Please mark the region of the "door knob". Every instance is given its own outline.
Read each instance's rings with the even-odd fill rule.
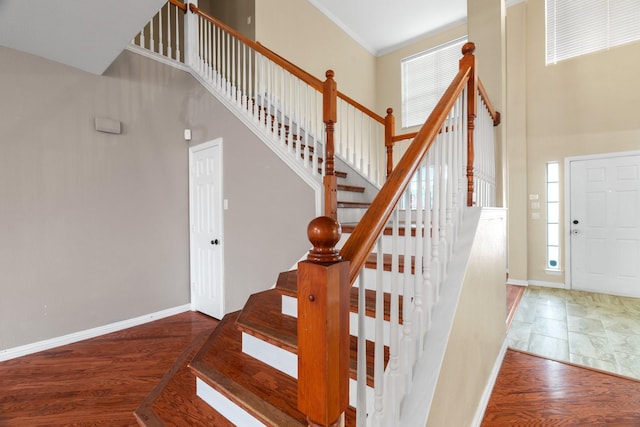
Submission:
[[[573,222],[572,220],[573,224],[577,225],[578,223],[579,225],[579,221],[577,220],[573,220]]]
[[[219,243],[219,239],[213,239],[215,240],[211,240],[211,244],[214,245],[218,245]]]
[[[579,231],[577,230],[572,230],[571,233],[575,235],[579,234]]]

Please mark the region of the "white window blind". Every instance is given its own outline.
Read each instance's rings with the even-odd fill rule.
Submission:
[[[553,64],[563,60],[590,53],[638,40],[640,40],[640,0],[546,0],[546,64]]]
[[[406,128],[423,124],[459,70],[459,61],[462,57],[461,48],[468,39],[465,37],[406,58],[401,61],[402,85],[402,126]]]

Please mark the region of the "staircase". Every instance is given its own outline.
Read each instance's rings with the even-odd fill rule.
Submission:
[[[297,321],[296,317],[298,272],[293,270],[280,273],[275,288],[252,295],[241,311],[226,315],[210,335],[198,338],[185,352],[163,380],[134,413],[141,426],[178,425],[212,425],[265,426],[307,426],[306,416],[297,410]],[[357,312],[363,308],[359,303],[359,287],[353,287],[350,292],[351,330],[349,375],[353,380],[357,380],[358,328]],[[369,411],[373,400],[374,374],[374,341],[366,339],[366,377]],[[351,380],[350,406],[345,415],[346,426],[356,426],[356,381]],[[376,310],[376,290],[366,289],[363,307],[369,320],[374,321]],[[384,319],[389,321],[391,295],[384,292]],[[376,254],[372,254],[367,263],[367,269],[374,274],[377,266]],[[389,347],[384,345],[384,367],[389,363]],[[384,270],[391,271],[390,254],[386,254]],[[348,190],[362,193],[363,189],[355,187]],[[345,227],[346,235],[355,225],[349,225]],[[402,296],[399,301],[402,310]],[[388,335],[383,339],[388,342]]]
[[[193,6],[170,0],[168,5],[185,13],[186,40],[196,41],[197,47],[184,46],[185,64],[195,77],[273,150],[296,173],[323,196],[316,198],[318,208],[324,204],[325,215],[312,221],[307,232],[312,245],[306,260],[299,263],[299,271],[281,272],[275,287],[251,296],[242,310],[225,316],[211,335],[198,339],[135,412],[140,425],[233,425],[250,426],[339,425],[343,419],[350,426],[424,425],[430,413],[464,275],[464,251],[456,250],[458,237],[473,204],[489,207],[495,199],[495,174],[493,128],[500,121],[477,77],[473,43],[465,44],[459,72],[418,134],[395,135],[392,111],[384,119],[337,91],[331,70],[322,82],[259,44],[252,42]],[[413,139],[406,152],[391,172],[393,143],[403,139]],[[382,147],[386,147],[388,176],[385,182],[382,172]],[[144,43],[145,30],[134,40]],[[484,240],[500,239],[500,232]],[[496,270],[504,268],[498,259]]]

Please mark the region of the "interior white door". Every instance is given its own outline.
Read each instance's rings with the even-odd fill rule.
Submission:
[[[190,250],[191,300],[193,309],[219,319],[224,315],[222,215],[222,141],[218,139],[191,148],[189,153],[190,173]]]
[[[571,284],[574,289],[628,296],[640,297],[640,155],[613,157],[570,161],[570,216],[569,221],[571,256]]]

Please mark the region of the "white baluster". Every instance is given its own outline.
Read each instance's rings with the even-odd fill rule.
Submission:
[[[176,7],[175,10],[175,42],[176,50],[175,48],[176,55],[175,59],[179,61],[181,60],[180,42],[179,19],[179,13],[180,9]]]
[[[150,28],[149,37],[149,49],[153,52],[155,52],[155,48],[154,31],[154,18],[152,18],[149,24],[149,30]]]
[[[159,39],[158,46],[158,52],[160,55],[164,55],[163,34],[163,21],[162,16],[163,16],[162,12],[163,8],[161,8],[158,13],[158,35]]]
[[[425,187],[423,229],[424,236],[423,243],[423,268],[425,311],[423,318],[424,333],[428,330],[430,324],[432,309],[434,302],[433,296],[434,294],[433,290],[432,273],[433,264],[432,253],[432,241],[431,232],[432,228],[431,201],[431,179],[433,167],[432,162],[433,155],[430,151],[427,155],[425,161],[426,170],[425,177]],[[419,348],[422,349],[422,343]]]
[[[392,248],[391,282],[390,291],[391,295],[390,308],[390,327],[389,350],[389,383],[388,394],[390,399],[389,406],[391,425],[398,425],[399,415],[400,404],[402,393],[399,354],[400,319],[399,302],[399,285],[398,281],[399,271],[399,210],[397,206],[392,215]]]
[[[440,198],[439,209],[440,246],[441,276],[441,283],[445,280],[447,275],[448,253],[446,223],[446,190],[450,172],[447,167],[447,146],[445,124],[438,138],[440,146],[440,161],[442,174],[440,184],[440,190],[439,194]]]
[[[172,5],[171,3],[168,3],[167,10],[167,52],[166,56],[171,59],[173,59],[172,54],[173,50],[172,49],[172,36],[171,13],[172,7],[177,10],[177,7]]]
[[[367,375],[366,328],[365,284],[363,271],[361,271],[358,280],[358,317],[357,372],[357,392],[356,415],[356,423],[358,427],[365,427],[367,423],[367,400],[366,396],[367,386]]]
[[[382,237],[378,237],[376,248],[377,261],[376,278],[375,330],[374,361],[374,394],[375,398],[374,405],[375,412],[373,425],[383,427],[384,413],[384,404],[383,400],[385,387],[384,380],[384,337],[383,333],[384,323],[384,296],[383,281],[384,265],[382,243]]]
[[[405,211],[404,229],[403,280],[403,324],[402,347],[401,351],[403,356],[402,362],[404,366],[403,370],[405,393],[409,392],[412,382],[413,366],[415,353],[413,348],[414,344],[412,325],[412,315],[413,307],[412,298],[414,294],[414,281],[412,275],[412,258],[411,253],[412,229],[411,231],[412,221],[411,214],[412,210],[411,191],[406,191],[404,195]]]
[[[414,313],[412,317],[415,344],[414,351],[414,360],[418,360],[422,346],[423,338],[423,277],[424,272],[423,267],[423,243],[425,231],[423,227],[424,203],[424,195],[423,186],[425,181],[424,174],[424,162],[418,169],[416,176],[417,185],[416,192],[416,214],[414,246],[415,257],[414,278]]]
[[[440,293],[441,278],[440,257],[440,228],[439,221],[440,217],[439,213],[440,197],[441,168],[440,161],[440,142],[438,137],[432,147],[433,155],[433,184],[431,224],[432,242],[432,278],[434,294],[434,305],[437,301]]]

